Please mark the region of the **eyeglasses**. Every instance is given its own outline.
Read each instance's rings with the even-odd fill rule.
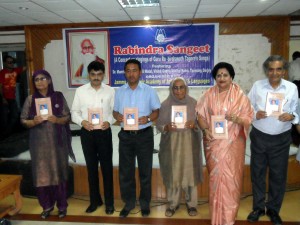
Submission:
[[[15,62],[13,61],[8,61],[5,63],[9,64],[13,64]]]
[[[173,86],[173,90],[183,90],[187,87],[184,86]]]
[[[48,79],[46,77],[42,77],[40,78],[36,78],[35,77],[34,82],[38,83],[36,82],[42,81],[46,81]]]

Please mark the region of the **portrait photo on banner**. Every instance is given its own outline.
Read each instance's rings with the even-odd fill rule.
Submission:
[[[105,65],[105,76],[103,82],[110,85],[110,77],[109,58],[108,54],[109,50],[108,39],[108,30],[98,29],[63,29],[63,35],[65,51],[66,65],[67,79],[69,88],[75,88],[89,82],[88,75],[88,70],[87,68],[90,62],[95,61],[99,61]]]

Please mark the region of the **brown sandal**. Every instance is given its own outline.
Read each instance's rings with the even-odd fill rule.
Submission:
[[[194,207],[189,207],[187,204],[187,211],[190,217],[191,216],[196,216],[198,213],[196,208]]]
[[[175,214],[176,210],[180,207],[178,206],[174,207],[176,208],[171,209],[170,207],[166,209],[165,214],[166,217],[171,217]]]

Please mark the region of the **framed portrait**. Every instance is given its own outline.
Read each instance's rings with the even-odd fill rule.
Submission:
[[[103,119],[103,109],[101,108],[89,108],[88,111],[88,121],[92,124],[93,124],[94,129],[102,129]]]
[[[124,115],[123,113],[124,121],[124,130],[138,130],[138,108],[124,108]]]
[[[228,139],[228,133],[227,120],[226,120],[224,115],[214,115],[216,116],[211,116],[211,125],[212,135],[213,135],[215,139]]]
[[[284,98],[285,98],[284,94],[282,93],[274,93],[268,92],[267,97],[266,104],[266,108],[265,110],[267,114],[267,116],[270,116],[277,117],[283,113]]]
[[[65,51],[67,79],[69,88],[75,88],[89,82],[88,75],[87,67],[91,61],[98,61],[105,64],[105,76],[103,82],[110,85],[110,72],[108,34],[108,30],[98,29],[63,29],[63,35]]]
[[[171,121],[174,123],[175,123],[176,127],[180,129],[183,129],[187,119],[187,109],[186,105],[172,105]]]
[[[36,112],[37,116],[40,116],[44,119],[42,120],[47,120],[48,118],[48,116],[52,115],[52,110],[51,99],[49,98],[36,98],[35,100],[36,108]]]

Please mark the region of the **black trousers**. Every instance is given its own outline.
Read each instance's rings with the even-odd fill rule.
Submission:
[[[151,181],[152,175],[153,153],[154,144],[153,131],[152,127],[148,127],[150,128],[145,128],[145,131],[137,134],[131,133],[121,130],[118,135],[119,137],[119,174],[120,190],[122,199],[125,203],[125,207],[128,211],[135,207],[136,197],[136,182],[135,178],[136,160],[137,158],[138,165],[140,184],[140,190],[139,201],[141,209],[149,209],[150,205],[151,197]]]
[[[290,130],[277,135],[271,135],[264,133],[253,127],[250,134],[251,144],[251,176],[253,196],[253,210],[261,209],[265,209],[265,208],[274,210],[279,213],[284,197],[286,184],[289,153],[291,138],[291,132]],[[266,202],[266,177],[267,169],[269,169],[269,174],[268,197]]]
[[[88,174],[89,189],[90,201],[91,204],[98,204],[102,202],[102,199],[100,193],[99,181],[98,166],[100,161],[103,180],[104,190],[105,204],[108,208],[114,205],[113,186],[113,170],[112,157],[113,153],[112,140],[112,135],[111,128],[104,130],[98,130],[88,131],[83,128],[81,130],[81,142],[84,155],[86,163]]]

